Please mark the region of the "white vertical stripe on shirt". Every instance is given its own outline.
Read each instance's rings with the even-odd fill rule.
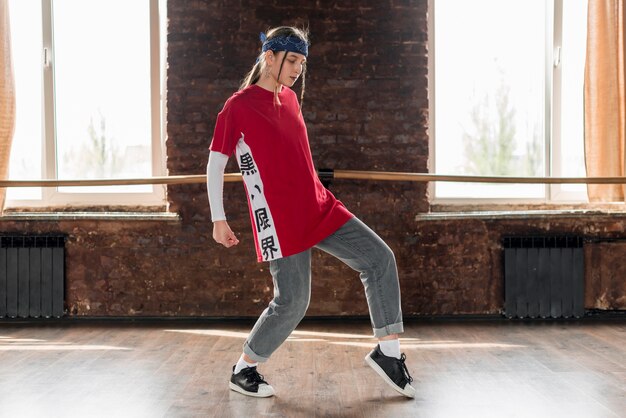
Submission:
[[[236,149],[237,160],[246,186],[246,190],[251,208],[257,242],[263,261],[269,261],[283,257],[278,236],[274,224],[274,219],[267,203],[264,191],[264,186],[252,151],[244,139],[243,131],[237,144]]]

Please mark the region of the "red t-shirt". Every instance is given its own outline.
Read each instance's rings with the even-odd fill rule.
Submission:
[[[242,175],[247,196],[258,261],[268,261],[296,254],[312,247],[337,230],[354,215],[321,184],[313,164],[306,128],[296,95],[291,89],[284,86],[278,96],[282,105],[273,105],[274,94],[254,84],[230,96],[218,116],[210,150],[230,156],[235,152]]]

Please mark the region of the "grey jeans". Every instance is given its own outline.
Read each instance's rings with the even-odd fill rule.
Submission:
[[[399,283],[394,253],[379,236],[360,220],[354,216],[334,233],[319,243],[315,247],[333,255],[358,272],[364,286],[375,338],[403,332]],[[287,338],[303,318],[309,305],[311,285],[311,248],[300,253],[270,261],[270,269],[274,285],[274,297],[257,321],[244,344],[243,352],[257,362],[266,362],[271,355]]]

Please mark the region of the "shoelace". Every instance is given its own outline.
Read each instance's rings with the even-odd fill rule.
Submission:
[[[407,367],[405,363],[406,357],[406,356],[403,352],[399,361],[401,362],[402,368],[406,378],[408,379],[409,383],[413,383],[413,379],[410,375]]]
[[[268,383],[264,380],[264,376],[259,373],[258,372],[256,368],[257,367],[248,367],[243,370],[244,371],[243,375],[247,378],[245,379],[254,383],[263,383],[267,384]]]

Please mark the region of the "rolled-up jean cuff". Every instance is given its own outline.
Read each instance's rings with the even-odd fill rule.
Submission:
[[[403,323],[404,322],[401,322],[389,325],[388,325],[382,328],[373,328],[374,333],[374,337],[381,338],[379,337],[384,337],[389,335],[402,333],[404,332]]]
[[[252,350],[249,346],[247,341],[246,340],[243,347],[243,351],[246,355],[252,359],[257,362],[266,362],[269,358],[260,356],[253,351]]]

